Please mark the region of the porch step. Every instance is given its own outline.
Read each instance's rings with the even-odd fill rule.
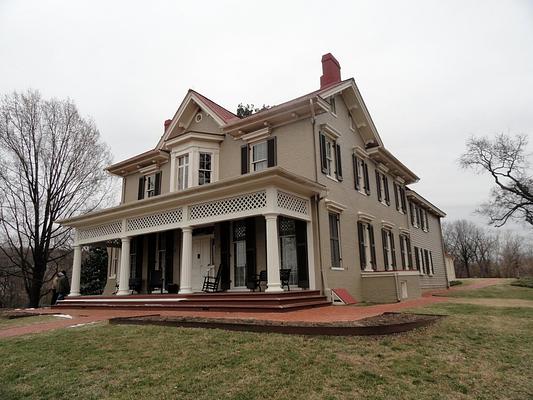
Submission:
[[[104,297],[93,296],[68,298],[59,302],[54,308],[65,309],[69,308],[114,309],[158,310],[216,311],[271,312],[278,312],[323,306],[332,304],[318,291],[296,291],[292,292],[270,293],[230,293],[175,295],[144,295]]]

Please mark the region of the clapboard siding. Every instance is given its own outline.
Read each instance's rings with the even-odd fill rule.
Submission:
[[[414,261],[414,246],[431,251],[432,255],[435,274],[432,276],[424,275],[420,275],[420,285],[422,289],[446,288],[447,282],[444,257],[442,243],[441,227],[439,218],[428,212],[429,227],[429,231],[425,232],[420,228],[416,228],[410,225],[410,233],[413,256]]]

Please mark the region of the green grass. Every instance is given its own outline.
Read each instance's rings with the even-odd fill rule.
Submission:
[[[533,300],[533,289],[526,287],[512,286],[509,281],[505,283],[499,284],[479,289],[469,290],[467,289],[463,290],[451,291],[445,294],[446,297],[474,298],[509,299]]]
[[[457,304],[436,304],[421,310],[428,313],[441,313],[449,316],[432,326],[397,336],[379,337],[312,337],[156,327],[117,326],[102,324],[0,340],[0,398],[4,400],[19,399],[56,399],[69,398],[92,399],[307,399],[524,399],[533,397],[533,372],[530,365],[533,355],[533,309],[517,308],[507,309]]]
[[[34,316],[18,318],[10,319],[4,317],[0,317],[0,330],[5,329],[25,326],[42,323],[50,322],[58,320],[60,318],[49,315],[43,315],[39,316]]]
[[[521,278],[516,280],[511,283],[512,286],[516,286],[523,287],[532,288],[533,290],[533,277],[524,277],[526,278]]]

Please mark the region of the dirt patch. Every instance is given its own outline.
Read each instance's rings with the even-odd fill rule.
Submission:
[[[362,335],[382,335],[403,332],[434,323],[442,317],[434,315],[424,315],[404,313],[385,313],[380,315],[354,321],[324,322],[280,321],[253,319],[238,319],[164,316],[159,315],[122,318],[115,318],[110,320],[111,324],[157,325],[161,326],[210,328],[244,331],[312,335],[332,335],[339,336]]]

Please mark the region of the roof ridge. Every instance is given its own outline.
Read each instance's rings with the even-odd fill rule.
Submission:
[[[225,122],[236,119],[241,119],[237,115],[215,102],[204,95],[193,89],[189,89],[189,91],[200,97],[213,112]]]

